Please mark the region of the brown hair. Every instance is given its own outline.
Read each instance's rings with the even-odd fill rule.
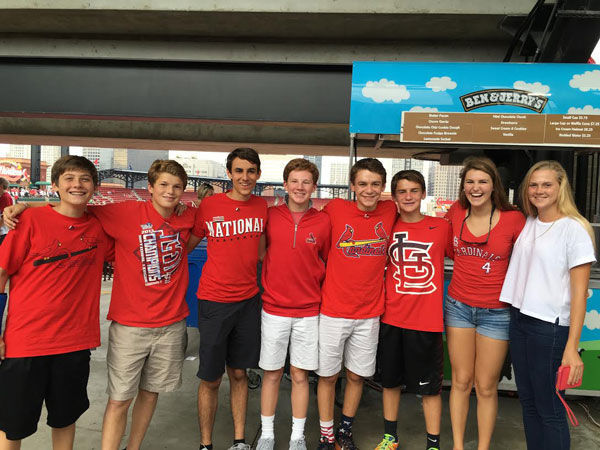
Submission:
[[[258,154],[254,149],[241,147],[242,148],[237,148],[230,152],[227,157],[226,164],[227,171],[231,173],[232,168],[232,164],[235,158],[239,158],[247,161],[257,166],[257,170],[260,172],[261,165],[260,158]]]
[[[3,187],[5,188],[3,189],[8,189],[9,185],[9,183],[7,179],[2,177],[0,177],[0,186]]]
[[[355,163],[352,167],[350,171],[350,181],[353,185],[358,172],[362,170],[367,170],[380,175],[382,178],[382,183],[385,187],[386,179],[386,171],[384,167],[381,162],[377,159],[373,158],[363,158]]]
[[[202,182],[198,188],[197,192],[197,196],[198,200],[202,200],[203,199],[208,195],[209,191],[212,191],[214,194],[214,189],[212,185],[206,182]]]
[[[183,190],[187,185],[187,174],[185,170],[181,164],[174,160],[155,160],[150,167],[148,171],[148,181],[151,186],[153,186],[161,173],[167,173],[177,177],[181,179],[183,186]]]
[[[496,166],[492,160],[486,157],[470,157],[465,159],[463,168],[460,174],[459,203],[463,208],[468,209],[470,204],[464,192],[464,186],[466,175],[470,170],[478,170],[484,172],[491,177],[493,190],[491,195],[491,199],[493,206],[501,211],[515,210],[515,207],[510,204],[506,195],[500,175]]]
[[[528,216],[537,217],[538,213],[537,208],[529,201],[528,190],[531,178],[534,172],[538,170],[551,170],[555,172],[559,186],[557,202],[557,208],[560,214],[574,219],[581,223],[591,237],[593,243],[595,244],[595,237],[591,226],[587,220],[580,214],[575,203],[572,191],[566,171],[559,162],[552,160],[539,161],[531,167],[526,174],[519,188],[520,201],[524,213]]]
[[[319,171],[316,165],[312,162],[306,159],[302,158],[297,158],[289,161],[285,167],[283,173],[283,179],[286,183],[288,179],[291,172],[296,170],[301,171],[307,171],[311,173],[313,179],[313,183],[316,184],[319,178]]]
[[[61,175],[70,170],[75,170],[89,173],[92,179],[95,188],[99,183],[97,170],[94,164],[88,159],[82,156],[70,155],[65,155],[54,162],[51,171],[51,182],[57,186]]]
[[[421,186],[422,191],[425,193],[426,191],[425,181],[423,175],[418,171],[410,169],[406,170],[402,170],[396,173],[393,177],[391,183],[391,193],[393,197],[396,191],[398,182],[401,180],[407,180],[412,182],[417,183]]]

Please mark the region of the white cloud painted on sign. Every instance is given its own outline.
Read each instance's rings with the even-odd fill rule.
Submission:
[[[414,106],[408,111],[417,112],[438,112],[438,109],[434,107],[430,107]]]
[[[513,85],[514,89],[524,90],[536,95],[548,95],[550,88],[548,85],[545,85],[538,81],[531,83],[526,82],[521,80],[515,81]]]
[[[383,78],[378,81],[368,81],[362,91],[363,96],[371,99],[377,103],[382,103],[386,101],[390,101],[397,103],[410,98],[410,93],[404,85],[397,85],[394,81]]]
[[[579,89],[584,92],[587,92],[591,90],[600,90],[600,70],[593,70],[591,71],[586,71],[582,74],[575,74],[569,82],[570,87],[577,89]]]
[[[426,83],[426,87],[433,90],[434,92],[438,92],[443,91],[455,89],[457,87],[457,83],[453,81],[450,77],[446,76],[440,77],[433,77]]]
[[[586,314],[584,322],[584,326],[591,330],[593,330],[600,329],[600,313],[596,310],[591,310],[586,313]]]
[[[586,105],[582,108],[576,107],[570,107],[568,110],[568,114],[581,114],[596,115],[600,115],[600,108],[595,108],[591,105]]]

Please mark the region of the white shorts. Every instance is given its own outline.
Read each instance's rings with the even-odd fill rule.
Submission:
[[[334,375],[341,371],[343,359],[346,368],[359,376],[370,377],[375,373],[378,338],[380,318],[357,319],[335,318],[321,314],[319,324],[319,367],[317,374],[325,377]]]
[[[304,317],[300,318],[286,317],[269,314],[262,310],[261,315],[261,345],[259,367],[265,370],[277,370],[284,367],[289,343],[290,351],[290,362],[292,366],[305,370],[316,370],[318,366],[318,350],[319,316]]]

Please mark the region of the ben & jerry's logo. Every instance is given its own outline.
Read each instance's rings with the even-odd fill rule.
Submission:
[[[344,255],[348,257],[357,258],[361,256],[372,256],[385,255],[388,238],[388,236],[385,231],[382,222],[378,222],[374,227],[374,231],[375,237],[358,240],[353,239],[354,233],[353,227],[347,224],[345,225],[345,229],[338,240],[335,248],[341,249]]]
[[[490,89],[473,92],[460,97],[463,108],[466,112],[479,108],[497,105],[510,105],[529,109],[541,113],[545,107],[548,100],[545,95],[537,94],[522,90],[514,89]]]

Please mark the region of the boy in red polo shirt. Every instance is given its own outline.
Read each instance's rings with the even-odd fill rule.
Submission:
[[[352,425],[362,393],[363,378],[374,375],[379,327],[379,317],[384,311],[384,285],[383,281],[389,237],[397,214],[396,205],[391,201],[378,202],[385,187],[386,172],[381,162],[373,158],[365,158],[355,163],[350,172],[351,189],[356,195],[356,202],[339,199],[333,200],[324,208],[332,223],[331,244],[323,287],[319,331],[319,368],[318,401],[321,431],[319,449],[331,449],[335,447],[349,450],[355,448],[352,435]],[[346,368],[346,386],[340,427],[334,437],[333,430],[333,415],[336,381],[342,366],[342,360]]]
[[[414,170],[403,170],[394,175],[391,185],[392,196],[398,207],[400,214],[393,228],[389,248],[389,260],[386,273],[385,289],[386,293],[385,311],[381,319],[379,350],[379,362],[382,374],[384,426],[384,436],[376,450],[392,450],[398,448],[397,417],[402,384],[406,386],[407,392],[418,394],[422,396],[427,435],[426,450],[439,450],[442,406],[441,393],[443,374],[443,303],[444,259],[450,235],[450,225],[445,219],[423,215],[420,211],[421,201],[426,197],[425,182],[422,174]]]
[[[218,392],[225,368],[229,377],[232,413],[234,425],[234,441],[231,449],[250,450],[244,439],[248,391],[246,369],[257,367],[260,349],[260,296],[257,281],[258,248],[267,220],[267,205],[265,200],[251,194],[260,176],[260,159],[255,150],[248,148],[237,148],[228,155],[226,164],[228,177],[232,180],[233,190],[205,198],[197,210],[195,226],[187,248],[192,250],[203,237],[207,237],[207,260],[203,268],[198,288],[198,325],[200,333],[198,407],[202,443],[200,449],[212,449],[212,434],[218,402]]]
[[[103,263],[113,248],[98,220],[85,212],[87,202],[91,199],[98,183],[97,170],[89,160],[78,156],[64,156],[54,163],[51,174],[52,186],[60,195],[60,202],[54,207],[49,205],[30,209],[22,214],[18,228],[8,234],[0,250],[0,325],[7,296],[5,292],[6,282],[10,277],[10,299],[5,331],[0,343],[0,449],[19,449],[21,440],[36,431],[43,401],[48,411],[47,422],[52,429],[53,450],[71,450],[73,446],[76,419],[90,407],[86,391],[89,373],[90,349],[100,345],[99,302]]]
[[[316,370],[318,366],[318,328],[321,297],[321,285],[325,275],[325,262],[329,251],[331,227],[328,215],[311,207],[310,202],[311,195],[316,189],[319,173],[317,166],[306,159],[292,159],[286,166],[283,173],[284,187],[288,193],[286,204],[269,208],[266,234],[267,252],[262,266],[263,306],[261,317],[261,348],[259,365],[264,371],[261,394],[261,436],[257,444],[256,450],[272,450],[274,446],[274,420],[280,383],[284,368],[288,347],[290,351],[290,375],[292,379],[291,403],[292,407],[292,431],[289,448],[293,450],[306,450],[304,431],[309,399],[308,371]]]

